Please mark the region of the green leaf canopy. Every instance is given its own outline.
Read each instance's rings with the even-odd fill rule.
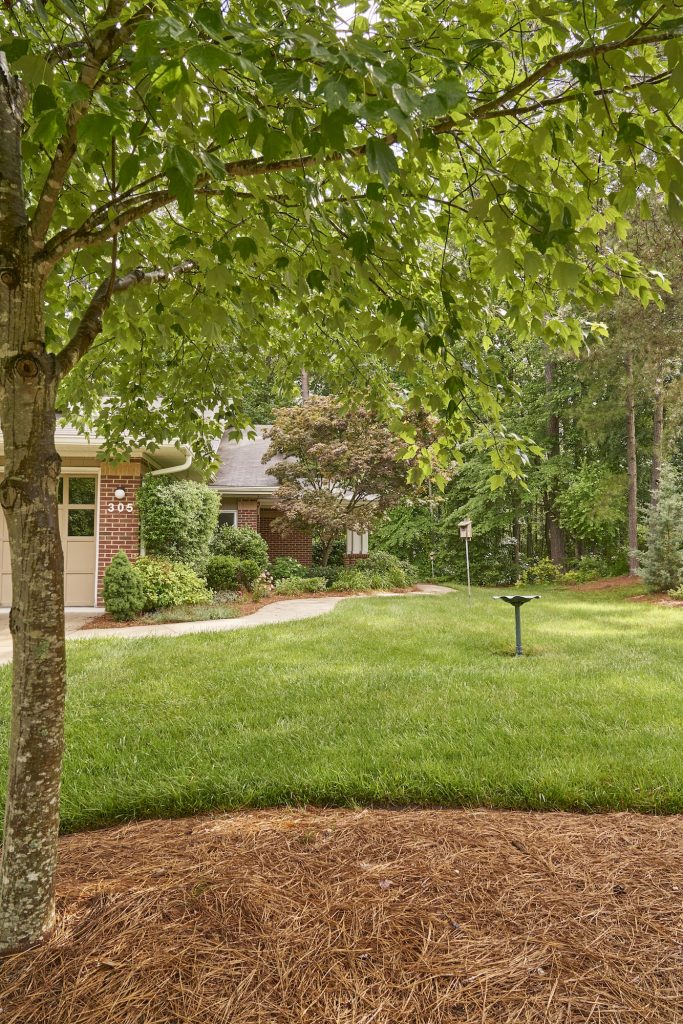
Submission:
[[[348,16],[336,3],[302,0],[285,8],[274,2],[133,2],[38,4],[20,1],[0,13],[0,46],[24,89],[23,173],[37,263],[47,277],[46,338],[64,364],[63,407],[117,439],[181,436],[207,455],[219,420],[241,424],[240,386],[278,352],[309,366],[360,365],[378,353],[403,376],[406,400],[449,417],[457,436],[472,427],[472,403],[492,421],[507,385],[494,338],[535,336],[555,345],[578,347],[592,326],[571,312],[579,304],[593,310],[624,286],[645,302],[654,294],[648,275],[626,251],[609,242],[628,234],[627,212],[638,198],[664,191],[673,218],[683,211],[683,150],[680,122],[683,57],[680,11],[674,2],[551,4],[474,0],[464,3],[381,2]],[[115,278],[117,285],[98,294],[96,336],[80,326],[98,287]]]

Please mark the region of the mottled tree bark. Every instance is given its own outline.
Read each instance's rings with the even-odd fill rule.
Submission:
[[[20,145],[23,97],[18,82],[0,60],[0,346],[0,421],[4,437],[5,467],[0,496],[8,527],[13,583],[10,623],[14,651],[8,788],[0,880],[0,955],[19,950],[41,941],[50,932],[54,918],[54,884],[57,849],[65,687],[65,663],[62,555],[58,524],[57,493],[60,464],[54,445],[58,376],[56,359],[45,351],[44,339],[44,280],[42,268],[36,265],[23,196]]]
[[[13,687],[9,761],[10,765],[0,877],[0,953],[24,948],[42,940],[50,932],[54,917],[54,880],[56,868],[65,689],[65,656],[63,596],[63,562],[57,515],[57,487],[61,463],[54,447],[56,380],[54,358],[43,353],[28,354],[26,349],[14,359],[7,360],[3,366],[0,414],[5,442],[5,476],[0,488],[0,498],[8,524],[13,583],[10,625],[13,641]]]
[[[639,561],[637,553],[638,544],[637,523],[637,456],[633,368],[632,354],[628,353],[626,357],[626,428],[628,496],[627,500],[629,564],[629,575],[637,575],[639,568]]]

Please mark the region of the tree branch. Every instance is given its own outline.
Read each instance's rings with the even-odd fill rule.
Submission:
[[[89,91],[87,97],[72,104],[68,110],[64,134],[57,145],[34,215],[31,227],[34,247],[38,249],[42,246],[47,235],[57,201],[64,185],[69,168],[76,152],[78,125],[89,110],[101,70],[106,61],[128,40],[147,8],[143,8],[119,28],[114,25],[94,39],[92,47],[88,49],[78,79],[78,84],[83,86]],[[125,0],[110,0],[100,19],[104,22],[116,21],[125,6]]]
[[[0,52],[0,274],[5,283],[13,282],[16,271],[15,259],[21,240],[25,236],[27,217],[24,199],[20,142],[25,93],[20,79],[11,73],[4,54]]]
[[[528,91],[532,86],[571,61],[587,57],[596,57],[616,50],[655,44],[682,35],[681,30],[674,29],[646,35],[638,33],[622,39],[577,46],[554,56],[522,80],[501,93],[495,98],[475,106],[469,113],[463,113],[461,122],[456,122],[450,115],[431,124],[430,129],[436,135],[451,133],[458,130],[459,124],[494,118],[528,114],[559,104],[576,100],[580,93],[576,91],[567,92],[561,97],[552,97],[521,107],[504,106],[517,96]],[[87,230],[91,217],[76,229],[65,229],[50,240],[38,257],[51,264],[76,249],[101,243],[113,237],[125,227],[175,200],[171,190],[165,189],[139,197],[140,203],[127,209],[98,231]],[[367,144],[359,144],[344,151],[324,154],[310,154],[268,162],[259,157],[226,162],[223,170],[227,178],[240,179],[306,169],[366,155]],[[196,188],[198,195],[212,180],[207,173],[197,178]],[[384,143],[390,145],[400,141],[399,132],[391,132],[381,137]],[[597,90],[597,95],[606,96],[610,90]],[[116,207],[114,201],[101,209]],[[630,88],[635,88],[644,83],[634,83]]]
[[[57,356],[58,375],[61,379],[70,372],[87,352],[103,328],[103,317],[114,295],[140,285],[150,285],[167,281],[181,274],[194,271],[196,267],[193,261],[187,260],[168,270],[158,269],[147,271],[138,268],[119,278],[107,277],[96,290],[84,314],[69,341]]]

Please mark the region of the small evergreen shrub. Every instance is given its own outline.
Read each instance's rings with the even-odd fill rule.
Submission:
[[[295,558],[282,556],[275,559],[270,565],[269,570],[272,577],[276,582],[282,579],[297,577],[304,577],[311,574],[308,569],[304,566]]]
[[[105,572],[104,577],[103,597],[106,611],[119,621],[124,621],[134,618],[142,612],[145,604],[145,596],[139,576],[125,553],[120,550],[114,557]]]
[[[522,585],[535,584],[545,584],[558,582],[562,577],[562,569],[548,558],[543,558],[533,565],[527,566],[520,576],[519,581]]]
[[[639,554],[642,576],[650,591],[677,591],[683,584],[683,485],[672,467],[666,465],[662,470],[660,487],[656,505],[648,509],[646,515],[647,549]]]
[[[219,496],[206,485],[189,480],[173,480],[165,476],[158,477],[146,476],[138,492],[137,500],[140,517],[142,543],[147,554],[174,562],[184,562],[201,573],[209,556],[209,546],[216,528],[220,503]]]
[[[206,568],[206,578],[208,586],[213,590],[224,591],[237,590],[241,588],[251,589],[261,574],[262,570],[260,565],[252,559],[242,559],[228,555],[216,555],[209,559]]]
[[[311,577],[307,578],[291,577],[280,579],[275,585],[274,591],[276,595],[285,596],[295,596],[299,594],[324,592],[327,588],[325,579],[321,577]]]
[[[144,611],[173,607],[182,604],[196,604],[212,600],[212,593],[207,588],[204,582],[192,568],[184,563],[149,557],[144,557],[135,562],[134,569],[143,589],[145,602]]]
[[[211,554],[215,556],[229,556],[241,560],[250,560],[258,564],[260,571],[268,567],[268,549],[266,541],[257,531],[247,527],[238,527],[223,525],[216,531],[211,542]]]

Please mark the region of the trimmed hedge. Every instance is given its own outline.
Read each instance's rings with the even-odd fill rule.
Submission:
[[[266,541],[257,531],[247,527],[237,527],[225,525],[215,531],[210,546],[212,556],[229,556],[241,560],[250,560],[255,562],[262,571],[268,564],[268,549]]]
[[[175,562],[184,562],[201,573],[209,556],[209,547],[217,525],[220,502],[219,496],[207,486],[193,481],[147,476],[143,481],[137,497],[140,518],[142,543],[147,554]]]
[[[243,587],[251,591],[262,570],[261,566],[253,559],[242,559],[228,555],[216,555],[209,559],[206,568],[206,577],[208,585],[214,590],[221,591],[232,591]]]

